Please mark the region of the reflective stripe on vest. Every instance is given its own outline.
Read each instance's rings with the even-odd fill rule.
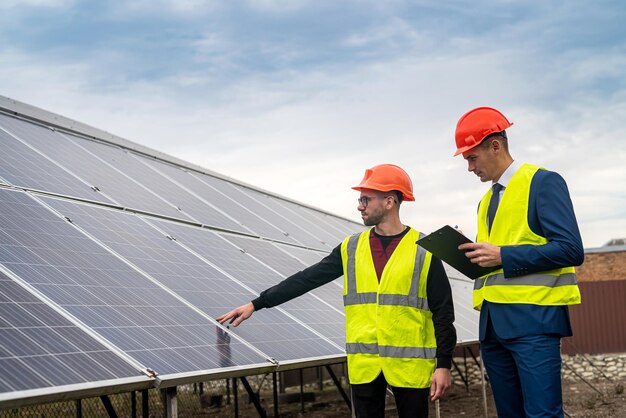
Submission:
[[[436,355],[436,348],[410,347],[380,346],[376,343],[367,344],[363,343],[346,343],[346,350],[347,354],[379,354],[380,356],[392,358],[412,358],[433,359]]]
[[[532,274],[514,278],[512,279],[506,279],[503,274],[490,275],[483,279],[476,282],[474,289],[481,289],[486,281],[488,286],[500,285],[504,286],[513,285],[536,286],[557,287],[577,284],[576,274],[571,273],[567,273],[559,276],[544,274]]]

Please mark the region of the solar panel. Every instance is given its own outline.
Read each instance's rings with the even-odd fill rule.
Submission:
[[[156,195],[121,172],[113,168],[101,159],[88,152],[71,140],[69,135],[63,135],[55,131],[13,118],[6,118],[2,121],[22,140],[65,168],[91,186],[96,188],[112,201],[125,207],[153,212],[168,216],[189,220],[193,219],[177,210],[175,206]],[[114,147],[93,143],[106,155],[106,151]],[[84,144],[92,141],[77,139]],[[75,196],[76,192],[68,194]],[[41,172],[42,177],[47,173]]]
[[[0,189],[0,264],[57,304],[78,320],[141,364],[162,375],[212,370],[224,367],[254,367],[265,362],[265,357],[235,337],[230,342],[228,359],[223,354],[224,339],[219,338],[221,330],[214,322],[133,268],[24,193]]]
[[[346,235],[341,233],[325,224],[318,223],[314,220],[308,219],[298,209],[298,205],[288,201],[265,195],[256,191],[249,189],[244,189],[245,192],[253,196],[274,211],[289,219],[301,229],[306,234],[316,237],[324,243],[324,247],[312,247],[320,249],[331,249],[338,245]]]
[[[82,384],[121,378],[135,377],[148,383],[148,377],[90,336],[13,280],[0,271],[0,402],[4,392],[30,390],[55,386]]]
[[[259,241],[259,242],[233,236],[227,238],[264,263],[278,271],[283,277],[287,277],[315,263],[304,264],[293,256],[289,254],[285,247],[290,247],[283,245],[279,246],[266,242]],[[335,310],[343,315],[343,308],[342,285],[338,287],[335,281],[342,280],[333,278],[333,281],[310,291],[309,294],[314,296],[332,306]],[[342,321],[342,326],[345,326],[345,321]],[[309,251],[300,249],[302,252]]]
[[[343,275],[328,284],[316,290],[318,296],[322,297],[326,301],[335,307],[343,310]],[[306,266],[312,265],[318,262],[328,254],[322,252],[291,246],[275,244],[276,246],[297,259]],[[323,294],[319,293],[323,290]]]
[[[212,206],[168,179],[158,174],[152,168],[140,163],[143,159],[121,149],[86,140],[66,134],[67,137],[103,160],[109,165],[161,199],[186,214],[185,219],[192,219],[200,223],[235,231],[250,232],[241,226],[241,224],[217,210]],[[159,208],[145,203],[141,207],[137,202],[134,207],[141,208],[149,212],[160,213],[154,209]],[[125,194],[123,199],[129,199]]]
[[[221,181],[211,176],[194,173],[195,176],[226,194],[242,204],[246,207],[251,208],[261,217],[289,235],[294,240],[302,245],[313,248],[324,249],[329,249],[328,245],[324,244],[320,238],[300,226],[296,219],[290,217],[283,211],[278,211],[271,207],[272,203],[268,195],[237,185]]]
[[[278,307],[259,311],[241,327],[229,329],[216,324],[215,317],[256,297],[262,291],[323,258],[348,235],[365,230],[362,225],[237,182],[90,127],[0,96],[0,135],[0,402],[32,397],[32,390],[50,394],[71,391],[85,395],[93,385],[113,391],[160,383],[147,376],[153,369],[162,381],[178,384],[202,377],[267,372],[279,367],[334,361],[344,356],[345,322],[342,303],[342,277]],[[461,343],[476,342],[478,313],[471,308],[471,288],[473,283],[446,265],[455,301],[457,335]],[[38,122],[12,116],[14,112]],[[27,193],[16,188],[34,189]]]
[[[479,312],[473,309],[473,302],[472,298],[473,282],[456,270],[445,263],[442,263],[450,280],[455,310],[455,326],[457,333],[457,339],[459,343],[474,343],[478,341],[478,332]]]
[[[4,183],[86,199],[96,200],[110,203],[111,201],[94,190],[86,183],[74,175],[65,170],[55,163],[18,139],[12,132],[22,133],[15,127],[30,126],[35,126],[0,114],[0,150],[0,176]]]
[[[190,235],[201,241],[216,235],[208,230],[195,227],[176,228],[176,240],[171,239],[174,229],[170,222],[159,222],[157,228],[154,223],[132,214],[45,197],[44,201],[120,255],[210,316],[216,317],[235,307],[248,302],[257,295],[184,248],[185,238]],[[263,315],[254,315],[244,326],[232,329],[233,332],[276,360],[283,361],[323,356],[340,353],[338,349],[286,315],[281,310],[271,310]],[[245,282],[249,278],[239,276],[238,279]],[[186,232],[180,236],[181,230]]]
[[[300,210],[305,212],[306,218],[316,219],[321,223],[328,225],[330,229],[338,233],[337,237],[340,239],[352,234],[364,231],[368,228],[360,223],[352,222],[336,217],[331,216],[325,213],[302,206],[298,206]],[[357,214],[356,205],[355,203],[355,214]]]
[[[233,247],[223,249],[224,255],[214,262],[219,265],[220,261],[225,259],[236,260],[236,263],[223,263],[223,268],[236,276],[240,270],[246,270],[253,273],[246,283],[257,292],[260,292],[284,279],[285,275],[280,274],[277,269],[278,264],[292,263],[296,261],[289,257],[276,257],[275,251],[279,251],[268,242],[256,239],[252,239],[223,234],[224,238],[235,244],[237,248]],[[313,291],[279,306],[283,309],[333,341],[341,347],[345,347],[345,319],[342,308],[331,305],[322,298],[315,296]],[[238,251],[237,247],[253,257],[258,259],[266,265],[271,265],[272,269],[250,261],[242,258],[238,259],[234,258]],[[219,241],[204,244],[206,251],[216,252],[215,246],[220,245]],[[271,259],[272,264],[265,263]]]
[[[213,187],[209,183],[201,181],[201,177],[195,176],[177,167],[154,160],[150,160],[146,158],[136,157],[142,162],[148,165],[158,172],[168,177],[203,201],[208,205],[212,205],[222,212],[227,214],[231,217],[238,220],[245,229],[239,228],[240,230],[277,240],[296,243],[275,226],[261,218],[253,211],[240,204],[229,195],[223,193]],[[238,229],[229,228],[233,230]]]

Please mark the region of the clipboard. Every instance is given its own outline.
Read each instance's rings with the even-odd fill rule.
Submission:
[[[438,230],[418,240],[417,244],[471,279],[475,279],[493,271],[498,270],[502,266],[486,267],[482,267],[477,264],[472,263],[465,255],[464,251],[459,250],[458,246],[464,243],[472,243],[472,241],[457,230],[447,225]]]

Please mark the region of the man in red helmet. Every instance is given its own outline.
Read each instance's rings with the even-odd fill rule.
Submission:
[[[384,417],[386,387],[391,385],[400,418],[428,417],[428,399],[435,400],[442,397],[451,384],[450,370],[452,354],[456,343],[453,304],[450,285],[441,261],[415,244],[422,234],[400,222],[399,212],[401,201],[414,201],[412,183],[406,172],[396,165],[382,164],[367,170],[361,184],[352,188],[359,191],[358,206],[364,224],[374,228],[348,237],[320,262],[291,276],[280,283],[262,292],[258,298],[216,319],[222,323],[229,321],[236,327],[258,309],[274,307],[344,275],[344,306],[346,318],[346,346],[349,379],[352,386],[352,397],[357,417]]]
[[[477,242],[459,246],[473,262],[485,267],[502,266],[497,270],[477,279],[474,284],[473,307],[480,311],[479,335],[482,357],[489,376],[499,417],[562,417],[560,337],[572,335],[567,305],[581,303],[574,267],[583,263],[583,246],[566,183],[558,174],[539,167],[514,161],[509,152],[506,130],[513,124],[495,108],[481,107],[468,112],[460,118],[456,128],[456,155],[461,154],[467,161],[469,171],[477,175],[482,182],[491,182],[492,186],[479,203]]]

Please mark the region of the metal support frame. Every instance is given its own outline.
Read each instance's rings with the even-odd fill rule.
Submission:
[[[178,418],[177,409],[177,386],[173,386],[163,389],[163,394],[165,398],[165,413],[167,418]]]
[[[106,395],[102,395],[104,396],[100,396],[100,398],[103,404],[106,411],[110,418],[118,418],[118,417],[112,404],[108,396]]]
[[[483,368],[482,359],[481,357],[481,360],[478,360],[477,358],[474,354],[469,348],[465,347],[464,348],[465,351],[465,348],[472,358],[478,367],[481,369]],[[489,381],[488,377],[489,376],[485,374],[485,378],[487,381],[487,382]]]
[[[238,394],[238,390],[237,379],[232,377],[233,395],[235,410],[235,418],[239,418],[239,413]]]
[[[75,402],[76,406],[76,417],[78,418],[82,418],[82,403],[81,399],[77,399]]]
[[[323,368],[321,367],[317,367],[316,370],[318,379],[319,390],[322,391],[323,391],[323,382],[324,378],[323,373]]]
[[[486,385],[486,380],[487,382],[483,361],[481,356],[479,365],[481,373],[481,383],[482,387],[483,403],[485,418],[488,418],[488,408],[487,404]],[[474,358],[473,353],[470,352]]]
[[[562,362],[563,367],[564,366],[580,379],[586,384],[599,394],[604,397],[604,394],[592,384],[588,381],[573,368],[565,363],[566,362]]]
[[[142,405],[142,418],[149,418],[149,391],[146,389],[141,391]]]
[[[340,382],[333,371],[330,365],[325,365],[326,369],[338,390],[342,396],[347,405],[349,409],[352,409],[352,405],[351,401],[349,397],[342,387]]]
[[[261,418],[267,418],[267,416],[266,412],[262,407],[260,403],[260,400],[256,395],[245,377],[241,377],[238,379],[240,379],[243,385],[250,397]]]
[[[278,397],[278,392],[277,377],[278,375],[276,371],[272,372],[273,382],[273,392],[274,412],[274,418],[278,418],[279,414]]]
[[[466,390],[469,391],[469,383],[467,377],[468,376],[464,376],[456,362],[452,358],[452,365],[455,367],[452,369],[456,370],[459,376],[463,382],[465,387],[466,387]],[[467,373],[467,367],[465,370],[465,373]]]
[[[301,413],[305,413],[304,396],[304,382],[303,369],[299,369],[300,392],[300,397]]]
[[[136,393],[137,392],[133,391],[130,393],[131,401],[131,416],[132,418],[136,418],[137,416],[137,406]]]

